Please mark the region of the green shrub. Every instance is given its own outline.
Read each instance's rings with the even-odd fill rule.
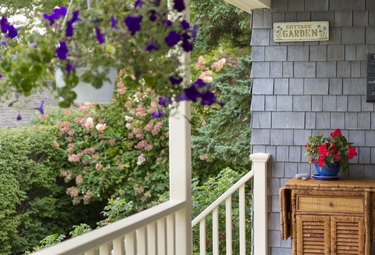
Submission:
[[[66,233],[72,225],[84,222],[94,225],[100,219],[100,215],[92,213],[93,207],[99,212],[104,204],[99,203],[89,206],[73,207],[70,200],[66,195],[64,184],[59,175],[59,167],[62,156],[52,145],[56,135],[57,129],[52,127],[30,127],[25,129],[0,130],[0,247],[0,254],[20,254],[38,245],[40,240],[50,233]]]

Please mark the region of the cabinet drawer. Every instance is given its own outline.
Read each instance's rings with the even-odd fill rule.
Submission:
[[[302,212],[331,212],[354,213],[364,213],[364,203],[363,198],[357,197],[359,198],[347,197],[335,197],[313,196],[305,196],[301,195],[297,197],[297,211]]]

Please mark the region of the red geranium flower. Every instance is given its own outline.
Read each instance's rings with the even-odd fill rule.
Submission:
[[[340,161],[341,157],[339,153],[335,154],[334,157],[335,161]]]
[[[353,157],[358,155],[357,152],[356,152],[354,147],[350,147],[349,145],[348,158],[348,159],[352,159]]]
[[[331,137],[334,138],[342,135],[341,129],[337,128],[339,129],[337,129],[331,133],[330,134]]]
[[[325,158],[324,157],[320,157],[317,161],[318,166],[320,167],[324,167],[325,162]]]
[[[329,156],[329,152],[326,147],[325,145],[320,145],[318,149],[318,153],[320,156],[321,157],[325,157]]]

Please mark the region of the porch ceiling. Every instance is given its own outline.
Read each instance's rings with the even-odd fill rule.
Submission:
[[[270,1],[272,0],[224,0],[227,2],[249,13],[251,13],[252,8],[253,9],[264,8],[270,8]]]

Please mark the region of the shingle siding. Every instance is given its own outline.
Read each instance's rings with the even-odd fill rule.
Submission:
[[[269,175],[270,195],[269,233],[270,243],[270,255],[291,254],[291,240],[280,240],[278,189],[297,173],[314,173],[315,169],[308,164],[304,156],[304,146],[308,136],[322,133],[328,135],[333,129],[341,128],[350,141],[358,148],[359,156],[352,161],[348,173],[341,173],[341,178],[375,178],[375,121],[374,104],[366,102],[367,53],[375,53],[375,1],[371,0],[272,0],[271,10],[256,10],[252,19],[252,43],[253,68],[252,135],[253,152],[263,152],[272,153],[273,159]],[[273,42],[271,26],[270,22],[297,21],[311,21],[313,20],[328,20],[330,24],[330,40],[326,42],[303,42],[277,43]]]

